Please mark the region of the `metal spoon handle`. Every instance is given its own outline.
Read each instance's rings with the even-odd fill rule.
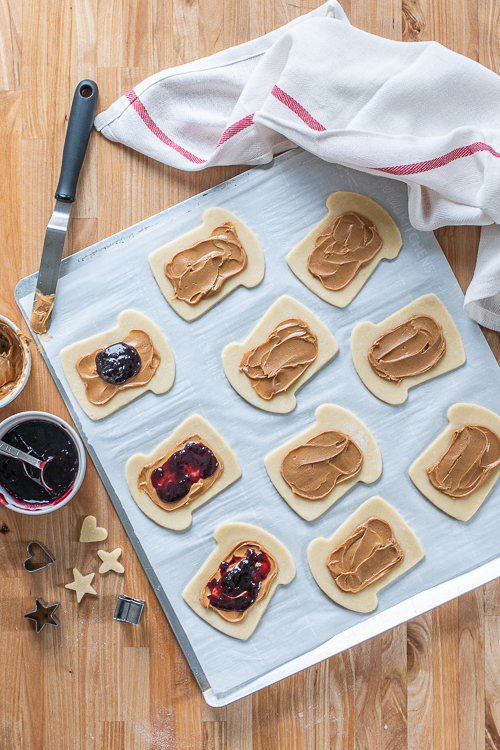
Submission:
[[[38,468],[38,469],[42,470],[44,463],[45,462],[41,461],[33,456],[13,447],[0,439],[0,454],[7,455],[13,457]]]

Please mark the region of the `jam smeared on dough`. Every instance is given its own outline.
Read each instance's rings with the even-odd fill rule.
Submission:
[[[487,427],[480,425],[467,425],[454,431],[450,445],[446,451],[432,467],[426,469],[431,484],[438,490],[444,494],[454,498],[460,498],[469,495],[481,486],[488,478],[496,467],[500,465],[500,438],[496,433]]]
[[[334,291],[340,290],[349,284],[359,271],[371,261],[382,247],[383,241],[372,220],[352,210],[339,216],[320,233],[316,239],[314,248],[308,259],[307,267],[310,273],[319,279],[325,288]]]
[[[156,505],[167,511],[171,511],[186,505],[193,500],[208,491],[219,478],[223,470],[223,463],[221,458],[208,446],[204,443],[199,435],[195,434],[174,445],[169,451],[142,468],[138,477],[138,487],[146,493]]]
[[[77,361],[75,367],[85,386],[86,397],[94,405],[103,405],[109,401],[120,391],[129,388],[147,385],[152,379],[161,363],[161,358],[159,353],[156,349],[149,334],[141,330],[133,330],[119,343],[129,347],[135,351],[139,357],[141,364],[138,373],[121,384],[113,384],[102,379],[98,372],[96,359],[101,352],[111,349],[112,345],[108,347],[100,347],[80,357]]]
[[[165,274],[172,284],[175,297],[191,305],[195,305],[201,300],[218,292],[226,280],[243,270],[247,264],[247,255],[239,239],[235,228],[231,222],[225,222],[214,229],[211,235],[206,239],[198,241],[190,247],[177,253],[164,267]]]
[[[115,385],[122,385],[139,373],[141,366],[141,360],[140,356],[135,348],[123,342],[119,342],[104,349],[97,354],[95,359],[97,372],[100,378],[106,382]]]
[[[362,469],[363,455],[357,444],[347,435],[337,430],[330,430],[318,434],[306,443],[291,450],[284,458],[281,465],[281,475],[285,481],[296,495],[309,500],[319,500],[327,496],[335,486],[352,478]]]
[[[385,521],[378,517],[372,517],[357,527],[350,536],[329,555],[327,562],[327,566],[338,587],[344,592],[357,593],[386,574],[404,558],[404,552],[394,537],[391,526]]]
[[[266,341],[244,354],[240,364],[239,368],[249,379],[251,385],[259,396],[265,400],[270,400],[280,393],[285,392],[317,358],[318,352],[317,337],[309,328],[305,322],[297,318],[292,318],[280,322],[269,335]]]
[[[405,322],[385,332],[374,341],[368,353],[368,361],[375,373],[381,378],[398,383],[404,378],[424,373],[434,367],[444,354],[446,349],[446,344],[441,325],[431,316],[423,314],[413,316]]]
[[[47,331],[55,299],[55,294],[48,295],[44,295],[36,288],[35,298],[30,319],[30,324],[33,331],[38,334],[42,334]]]
[[[0,400],[4,398],[16,388],[22,375],[24,367],[24,352],[19,338],[13,330],[6,324],[0,321]]]
[[[261,600],[268,594],[270,587],[278,572],[278,565],[272,554],[256,541],[245,540],[234,543],[217,567],[210,575],[200,591],[200,602],[206,608],[212,608],[224,619],[230,622],[239,622],[244,618],[252,605]]]

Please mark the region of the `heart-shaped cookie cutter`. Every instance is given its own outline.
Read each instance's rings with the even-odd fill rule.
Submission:
[[[52,553],[39,541],[32,541],[27,546],[28,558],[23,562],[23,566],[26,571],[31,573],[39,571],[52,565],[56,560]],[[47,556],[48,560],[47,562],[39,563],[31,562],[35,554],[34,550],[36,547],[40,548],[43,553]]]

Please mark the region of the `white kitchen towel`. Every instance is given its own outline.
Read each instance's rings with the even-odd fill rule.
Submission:
[[[402,180],[408,184],[410,221],[416,229],[429,230],[448,225],[491,225],[482,234],[476,271],[465,298],[466,311],[478,322],[500,331],[500,96],[500,77],[481,65],[434,42],[402,43],[374,36],[351,26],[337,0],[329,0],[325,5],[260,38],[200,60],[159,73],[143,81],[96,117],[95,127],[109,139],[125,144],[165,164],[189,171],[230,164],[264,165],[276,154],[297,145],[328,161]]]

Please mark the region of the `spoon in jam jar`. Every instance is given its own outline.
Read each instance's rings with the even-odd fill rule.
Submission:
[[[1,440],[0,441],[0,453],[14,458],[37,468],[40,472],[40,480],[27,471],[26,466],[24,466],[25,473],[34,481],[40,484],[52,495],[53,491],[44,480],[44,471],[47,465],[52,459],[51,457],[44,461],[40,460],[35,457],[16,448]]]

